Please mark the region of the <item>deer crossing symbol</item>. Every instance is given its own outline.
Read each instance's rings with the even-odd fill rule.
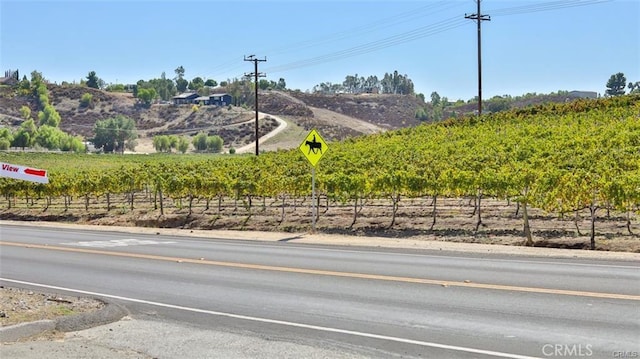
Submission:
[[[321,155],[322,153],[322,143],[316,141],[316,137],[317,136],[313,135],[313,139],[312,141],[308,141],[308,139],[305,143],[309,148],[308,154],[309,154],[313,151],[314,155],[315,154],[319,153],[317,152],[318,150]]]

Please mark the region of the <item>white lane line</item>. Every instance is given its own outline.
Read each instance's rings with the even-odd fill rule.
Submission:
[[[119,296],[55,286],[10,279],[0,277],[1,281],[38,287],[55,290],[60,290],[70,292],[137,303],[193,312],[244,320],[271,324],[275,324],[299,328],[350,335],[374,339],[384,340],[427,347],[498,357],[517,359],[539,359],[541,358],[474,348],[443,344],[409,339],[349,330],[285,321],[214,311],[143,300]]]
[[[114,239],[116,240],[100,241],[86,241],[70,242],[60,243],[61,245],[70,246],[88,247],[103,248],[122,247],[133,246],[146,245],[169,244],[174,244],[178,242],[168,241],[142,240],[136,239]]]

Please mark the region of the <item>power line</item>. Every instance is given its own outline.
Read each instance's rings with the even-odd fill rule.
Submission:
[[[318,56],[306,59],[299,60],[266,69],[269,73],[280,72],[314,66],[340,60],[373,52],[441,33],[465,25],[465,20],[454,17],[389,37]],[[391,26],[416,17],[425,16],[421,13],[427,12],[429,16],[462,3],[456,2],[440,3],[426,5],[413,10],[404,12],[344,31],[336,32],[320,38],[299,42],[283,47],[263,52],[271,54],[284,53],[334,42],[338,40],[358,36]],[[493,16],[506,16],[557,10],[575,7],[594,5],[614,1],[612,0],[559,0],[546,2],[491,10]],[[222,72],[232,71],[239,68],[237,61],[233,60],[211,68]],[[235,77],[241,77],[241,74]]]
[[[458,27],[463,26],[465,22],[455,17],[453,17],[442,21],[399,34],[346,49],[304,60],[297,61],[266,69],[270,72],[281,72],[289,70],[312,66],[328,62],[335,61],[371,52],[409,42]]]
[[[494,16],[503,16],[523,14],[547,11],[552,11],[567,8],[592,5],[610,2],[614,0],[564,0],[560,1],[554,1],[545,3],[537,4],[525,5],[507,8],[490,10]]]

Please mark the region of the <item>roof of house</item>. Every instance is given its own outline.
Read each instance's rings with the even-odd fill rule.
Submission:
[[[227,95],[231,96],[227,93],[218,93],[216,94],[211,94],[210,97],[219,97]]]
[[[194,101],[208,101],[210,99],[209,96],[202,96],[195,98]]]
[[[183,93],[173,97],[173,99],[185,99],[190,98],[196,96],[196,97],[198,96],[197,93]]]

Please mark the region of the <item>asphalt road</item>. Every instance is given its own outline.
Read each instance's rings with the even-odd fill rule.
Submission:
[[[153,316],[169,322],[185,324],[192,328],[241,333],[340,352],[376,357],[478,358],[573,357],[615,358],[624,353],[640,353],[640,266],[639,262],[490,255],[374,248],[351,248],[296,244],[295,240],[270,242],[191,238],[176,236],[5,226],[0,229],[0,284],[66,291],[108,298],[126,306],[135,317]]]

